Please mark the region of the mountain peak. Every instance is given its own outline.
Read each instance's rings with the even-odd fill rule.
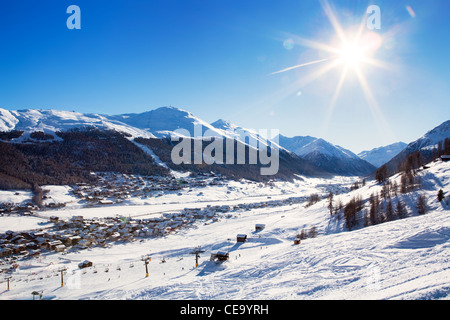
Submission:
[[[218,129],[227,130],[234,130],[238,128],[240,128],[229,121],[228,120],[218,119],[218,120],[210,124],[214,127]]]
[[[304,137],[298,136],[290,138],[280,135],[279,140],[281,146],[293,152],[297,155],[334,174],[347,175],[365,175],[376,169],[373,166],[360,158],[352,152],[344,148],[335,145],[321,138],[317,138],[309,136]]]
[[[385,163],[389,161],[403,150],[408,145],[403,142],[398,142],[385,146],[375,148],[371,150],[363,151],[357,155],[362,159],[365,160],[372,164],[376,167],[380,167]]]
[[[182,113],[191,115],[192,114],[188,111],[178,107],[172,106],[165,106],[152,110],[148,111],[151,112],[169,112]]]

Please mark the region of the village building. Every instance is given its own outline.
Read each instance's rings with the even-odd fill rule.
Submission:
[[[265,228],[265,224],[256,224],[255,227],[255,231],[260,231],[264,229]]]
[[[237,241],[238,243],[242,243],[247,241],[247,235],[245,234],[238,234],[237,237]]]
[[[213,261],[218,260],[216,261],[222,262],[227,261],[229,258],[229,253],[224,251],[219,251],[215,253],[211,253],[210,261]]]

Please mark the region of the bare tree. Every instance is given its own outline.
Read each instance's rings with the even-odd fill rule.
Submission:
[[[331,215],[333,214],[333,198],[334,196],[332,192],[330,191],[329,195],[328,196],[328,208],[330,212],[330,216]]]

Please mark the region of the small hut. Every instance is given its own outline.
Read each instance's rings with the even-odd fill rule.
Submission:
[[[256,224],[255,227],[255,231],[257,232],[263,230],[265,228],[265,224]]]
[[[219,252],[213,253],[211,255],[210,261],[214,261],[216,260],[220,262],[223,262],[228,260],[229,258],[229,253],[227,252],[221,251],[217,251]]]
[[[237,237],[237,242],[241,242],[242,243],[247,241],[247,235],[245,234],[238,234]]]
[[[91,261],[87,260],[84,261],[78,264],[78,267],[81,269],[89,267],[90,267],[94,264]]]
[[[59,217],[55,216],[51,216],[50,218],[50,222],[55,223],[57,223],[59,221]]]

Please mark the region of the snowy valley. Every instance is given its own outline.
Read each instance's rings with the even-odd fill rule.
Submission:
[[[66,203],[66,207],[40,212],[34,216],[2,216],[2,234],[21,233],[38,228],[44,233],[56,233],[56,222],[49,222],[54,215],[64,222],[80,216],[90,225],[81,229],[92,228],[94,218],[109,225],[106,217],[115,218],[123,226],[130,226],[145,219],[190,219],[188,213],[194,212],[201,215],[185,225],[150,236],[137,234],[132,242],[120,238],[103,245],[93,245],[87,248],[69,246],[61,252],[46,249],[36,256],[15,256],[2,261],[2,299],[33,299],[31,292],[42,293],[43,299],[266,299],[433,299],[448,298],[450,291],[450,263],[448,253],[450,241],[450,221],[448,196],[441,203],[437,199],[438,189],[449,190],[450,163],[438,160],[417,173],[422,185],[419,189],[392,197],[392,202],[403,201],[408,216],[364,227],[363,218],[351,232],[347,229],[343,210],[330,216],[327,195],[331,190],[334,194],[334,203],[347,203],[356,196],[361,197],[365,209],[369,209],[369,198],[374,193],[381,193],[383,187],[372,180],[356,189],[351,188],[358,179],[338,177],[331,179],[304,178],[294,183],[282,182],[267,186],[250,182],[229,182],[217,185],[193,186],[189,189],[170,191],[164,196],[144,200],[136,196],[127,197],[123,203],[86,206],[66,187],[49,187],[48,197]],[[419,194],[426,195],[427,212],[419,215],[416,205]],[[294,196],[319,194],[319,202],[308,204],[308,197],[299,201],[286,201]],[[228,261],[210,261],[210,256],[222,252],[228,253]],[[219,207],[225,205],[230,206],[209,216],[202,209]],[[193,252],[198,246],[202,248],[197,268]],[[293,243],[303,229],[307,235],[297,244]],[[246,242],[237,242],[238,234],[246,234]],[[92,261],[92,266],[80,268],[79,264],[85,261]],[[391,177],[392,182],[400,182],[401,174]],[[145,258],[148,262],[148,277],[146,277]],[[2,198],[9,196],[8,192],[2,192]],[[260,225],[263,229],[255,230],[256,225]],[[386,201],[382,203],[384,213]],[[22,194],[24,201],[28,195]]]
[[[379,299],[448,299],[450,292],[449,248],[450,242],[450,163],[447,158],[449,130],[448,121],[406,146],[380,148],[371,153],[375,158],[388,164],[381,180],[375,167],[352,152],[319,138],[279,136],[279,143],[269,143],[280,150],[280,175],[260,180],[250,165],[236,167],[225,165],[173,165],[169,160],[173,144],[166,139],[178,129],[185,128],[190,137],[194,137],[195,124],[216,136],[228,137],[252,150],[245,137],[264,142],[257,133],[222,120],[209,124],[180,109],[161,108],[147,113],[112,116],[89,115],[51,110],[0,111],[1,181],[5,190],[0,190],[0,299],[115,299],[216,300]]]

